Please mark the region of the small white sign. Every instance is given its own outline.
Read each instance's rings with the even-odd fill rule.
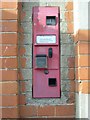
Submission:
[[[56,36],[54,35],[50,35],[46,36],[37,36],[36,41],[36,43],[39,43],[37,44],[42,43],[56,43]]]

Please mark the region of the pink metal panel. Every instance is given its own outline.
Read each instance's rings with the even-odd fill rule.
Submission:
[[[60,14],[59,9],[58,7],[35,7],[33,8],[33,96],[34,98],[52,98],[52,97],[60,97],[60,92],[61,90],[60,90],[60,37],[59,36],[60,36],[59,30],[60,28],[59,27],[60,25],[59,25],[59,21],[60,21],[60,15],[59,14]],[[37,36],[44,36],[44,37],[41,38],[40,39],[44,38],[45,36],[51,36],[51,38],[48,39],[48,37],[45,38],[44,40],[44,43],[41,42],[40,43],[37,43]],[[47,20],[48,19],[47,16],[49,16],[50,20],[49,22],[52,22],[53,24],[50,25],[48,25]],[[51,42],[51,41],[54,41],[54,40],[52,40],[52,39],[54,39],[52,36],[55,36],[56,38],[55,39],[56,39],[56,42],[55,43],[54,42]],[[46,40],[46,41],[49,41],[49,39],[51,39],[51,41],[50,42],[45,42],[45,39],[48,39],[48,40]],[[49,57],[49,54],[51,54],[52,53],[52,55],[51,55],[52,57]],[[49,47],[52,51],[49,51]],[[54,22],[57,23],[54,25]]]
[[[48,97],[60,97],[60,81],[59,74],[60,74],[58,70],[49,70],[49,74],[45,75],[43,70],[35,70],[34,72],[37,74],[34,74],[33,79],[34,79],[33,84],[33,88],[34,92],[33,90],[34,94],[33,92],[33,97],[36,97],[38,98],[45,97],[43,98]],[[54,86],[49,86],[48,81],[49,83],[48,79],[51,78],[57,78],[57,84],[56,82],[57,86],[53,87]]]
[[[38,54],[46,54],[48,56],[48,49],[51,48],[52,48],[53,52],[53,58],[50,58],[48,57],[48,69],[59,69],[60,67],[59,54],[59,47],[57,46],[58,47],[54,46],[39,46],[41,47],[37,46],[39,47],[35,47],[34,56],[33,54],[34,58],[33,56],[33,62],[34,66],[36,66],[35,63],[36,61],[35,60],[36,58],[34,57]]]

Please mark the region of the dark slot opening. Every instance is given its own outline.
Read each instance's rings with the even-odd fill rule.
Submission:
[[[46,57],[46,55],[44,54],[37,54],[36,57]]]
[[[56,78],[49,78],[48,81],[48,85],[53,87],[56,86],[57,86]]]
[[[56,25],[56,16],[46,16],[46,25]]]

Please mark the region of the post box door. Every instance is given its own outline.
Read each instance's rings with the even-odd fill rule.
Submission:
[[[60,25],[59,23],[60,19],[60,15],[59,8],[57,7],[35,7],[34,6],[32,15],[33,17],[33,41],[32,39],[33,43],[33,97],[36,98],[47,98],[60,97],[60,91],[61,93],[60,86],[60,38],[60,34],[59,29],[60,31]]]

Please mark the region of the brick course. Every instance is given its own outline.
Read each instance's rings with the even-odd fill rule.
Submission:
[[[17,39],[18,37],[17,33],[2,33],[4,34],[0,34],[0,44],[17,44],[18,43]]]
[[[68,117],[69,116],[73,118],[75,114],[75,110],[74,105],[61,105],[53,106],[50,105],[46,106],[21,106],[20,109],[21,113],[20,111],[21,117],[21,118],[34,117],[38,116],[39,117],[41,118],[42,116],[45,117],[58,117],[56,116],[61,117],[66,117],[64,116]]]
[[[8,107],[13,106],[17,106],[18,102],[18,96],[14,95],[7,95],[3,96],[0,96],[0,101],[2,98],[2,102],[0,102],[0,106],[5,107],[6,107],[10,106]],[[11,103],[11,101],[12,101],[12,102]]]
[[[12,46],[7,45],[7,47],[5,44],[4,46],[0,46],[0,56],[17,56],[18,53],[17,52],[18,49],[16,45]]]
[[[11,10],[13,11],[9,10],[2,10],[2,15],[0,19],[5,20],[13,20],[18,19],[18,14],[17,16],[18,12],[17,10]]]
[[[16,70],[0,70],[0,81],[9,81],[7,80],[11,81],[15,81],[18,80],[18,74],[17,76],[18,71]]]

